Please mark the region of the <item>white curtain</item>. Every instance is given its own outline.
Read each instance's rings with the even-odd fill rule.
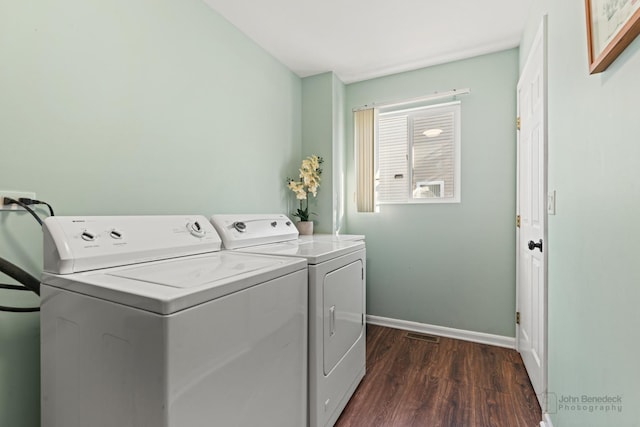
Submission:
[[[356,147],[357,191],[356,195],[358,212],[375,212],[375,207],[374,195],[375,191],[374,184],[375,164],[374,138],[375,118],[374,109],[357,110],[354,115],[355,143]]]

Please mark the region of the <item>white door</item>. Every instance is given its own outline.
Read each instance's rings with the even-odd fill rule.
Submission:
[[[519,122],[518,143],[518,182],[517,211],[519,226],[517,230],[517,327],[516,335],[517,348],[521,355],[543,411],[546,411],[545,399],[547,384],[547,333],[546,250],[546,191],[547,164],[546,149],[547,139],[546,116],[546,18],[545,16],[536,37],[517,86],[517,101]]]

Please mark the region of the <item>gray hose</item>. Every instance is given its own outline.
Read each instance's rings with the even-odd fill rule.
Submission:
[[[18,267],[5,259],[0,257],[0,272],[1,272],[14,279],[23,285],[29,290],[40,296],[40,281],[36,278],[27,272]]]

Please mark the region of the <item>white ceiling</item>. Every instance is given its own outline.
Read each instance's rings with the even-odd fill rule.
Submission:
[[[203,0],[211,7],[298,75],[304,77],[333,70],[343,82],[349,83],[502,50],[518,46],[531,0],[259,0]]]

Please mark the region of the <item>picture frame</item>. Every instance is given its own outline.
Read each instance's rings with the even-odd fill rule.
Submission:
[[[589,55],[589,70],[590,74],[600,73],[608,68],[611,64],[640,33],[640,0],[585,0],[588,51]]]

